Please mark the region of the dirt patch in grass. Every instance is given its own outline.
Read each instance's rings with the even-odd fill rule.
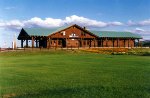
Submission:
[[[6,94],[2,95],[2,98],[8,98],[15,97],[17,95],[14,93],[10,93],[12,94]]]

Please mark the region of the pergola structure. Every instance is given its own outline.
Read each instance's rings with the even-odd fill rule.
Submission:
[[[28,42],[29,40],[32,41],[32,47],[41,47],[45,48],[56,47],[134,47],[135,45],[135,40],[137,40],[139,44],[139,39],[143,38],[142,37],[136,34],[134,34],[130,32],[125,32],[107,31],[90,31],[83,27],[83,28],[75,24],[74,25],[57,28],[50,29],[46,28],[22,28],[18,37],[18,40],[21,40],[21,47],[28,47]],[[26,45],[23,45],[24,41],[26,41]]]

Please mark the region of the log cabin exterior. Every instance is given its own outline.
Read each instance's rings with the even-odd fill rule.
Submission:
[[[83,47],[135,47],[135,40],[138,40],[142,38],[141,36],[134,34],[130,32],[125,32],[107,31],[93,31],[87,30],[84,26],[83,28],[75,24],[70,26],[64,27],[51,29],[41,28],[22,28],[18,37],[18,40],[21,40],[21,47],[24,47],[23,43],[26,41],[26,45],[24,46],[28,47],[28,40],[31,40],[32,42],[32,47],[42,47],[46,48],[57,47],[72,47],[76,48]]]

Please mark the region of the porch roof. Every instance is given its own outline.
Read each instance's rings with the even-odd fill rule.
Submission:
[[[108,37],[119,38],[132,38],[141,39],[142,37],[140,35],[129,32],[124,32],[110,31],[90,31],[90,32],[95,34],[96,35],[100,37],[106,37],[110,38]]]
[[[48,35],[53,33],[53,32],[57,30],[57,28],[50,29],[48,28],[23,28],[26,33],[30,36],[48,36]]]

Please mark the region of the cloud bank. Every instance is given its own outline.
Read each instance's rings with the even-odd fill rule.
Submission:
[[[66,17],[65,19],[61,19],[49,18],[42,19],[38,17],[34,17],[28,20],[22,20],[24,21],[17,20],[5,21],[1,20],[0,23],[0,28],[11,29],[20,29],[24,27],[26,28],[33,27],[42,27],[49,28],[60,27],[66,25],[79,24],[77,25],[83,26],[97,28],[99,28],[111,26],[120,26],[124,24],[122,23],[117,21],[111,22],[107,22],[99,21],[83,17],[75,15],[71,15],[73,16]]]
[[[148,20],[138,21],[140,22],[134,22],[130,20],[128,21],[127,25],[130,26],[150,26],[150,19],[146,19]]]
[[[83,17],[81,16],[73,15],[71,16],[66,17],[63,19],[57,19],[49,17],[44,19],[42,19],[38,17],[34,17],[28,20],[12,20],[8,21],[0,20],[0,28],[4,29],[13,30],[20,30],[22,28],[40,27],[47,28],[52,28],[59,27],[67,25],[77,24],[81,26],[86,26],[88,28],[101,28],[108,27],[123,26],[127,28],[129,27],[133,27],[135,29],[130,29],[127,31],[131,31],[131,32],[147,36],[148,35],[150,34],[150,30],[145,30],[141,28],[144,26],[150,26],[150,19],[145,20],[137,22],[135,22],[131,21],[131,20],[126,23],[118,22],[120,21],[107,22],[99,21]]]

